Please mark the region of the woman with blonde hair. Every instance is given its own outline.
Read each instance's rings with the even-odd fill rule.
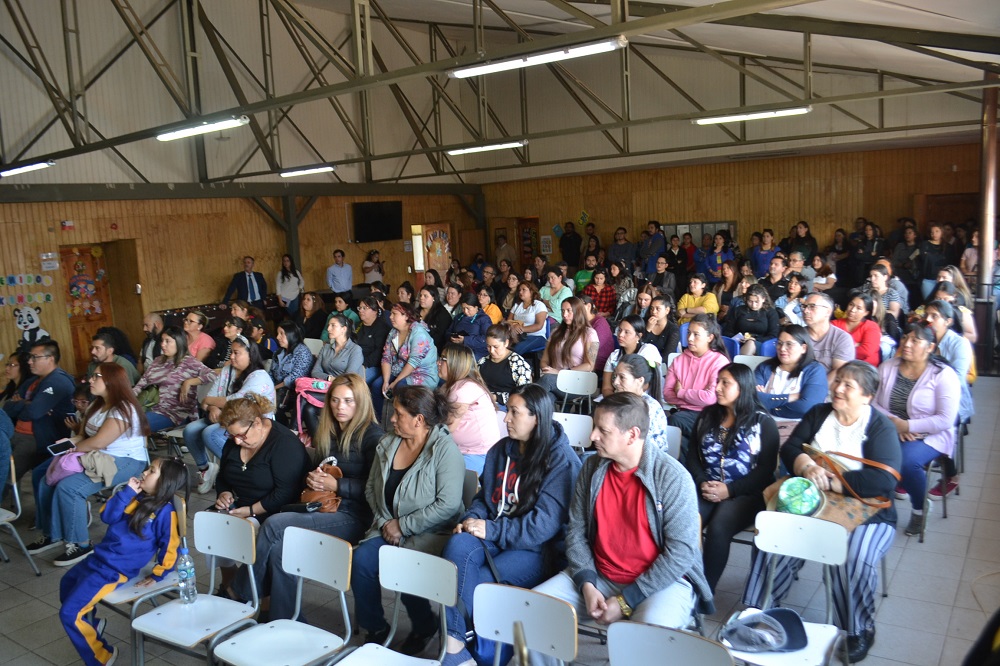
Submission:
[[[477,362],[470,348],[464,345],[448,344],[438,358],[438,375],[445,383],[437,390],[446,397],[449,408],[449,413],[446,421],[452,436],[463,456],[466,468],[481,475],[487,452],[500,438],[495,406],[490,391],[480,375]]]
[[[335,377],[326,396],[316,432],[312,439],[318,463],[331,455],[336,459],[331,463],[340,469],[341,477],[329,474],[318,467],[305,476],[306,489],[336,493],[341,502],[336,512],[283,512],[265,522],[257,537],[254,570],[259,596],[266,596],[265,581],[269,572],[270,616],[271,620],[291,618],[294,610],[295,590],[294,578],[284,571],[282,564],[283,531],[291,526],[318,531],[356,544],[372,522],[372,512],[365,497],[365,490],[378,442],[384,434],[376,419],[370,392],[362,376],[350,373]],[[247,600],[253,596],[249,586],[249,576],[241,574],[236,580],[236,593]]]

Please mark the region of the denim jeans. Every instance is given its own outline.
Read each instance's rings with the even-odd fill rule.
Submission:
[[[105,483],[92,481],[85,473],[77,473],[64,478],[54,487],[48,485],[42,478],[36,489],[36,526],[47,536],[56,541],[63,540],[69,543],[85,544],[89,542],[89,533],[87,525],[87,498],[105,488]],[[112,481],[111,487],[140,475],[147,465],[147,461],[124,457],[114,457],[117,472]]]
[[[199,419],[185,426],[183,434],[184,443],[188,448],[198,467],[203,470],[208,464],[208,458],[206,454],[206,449],[212,452],[216,457],[220,457],[224,445],[228,437],[228,433],[218,424],[211,423],[206,419]]]
[[[175,426],[174,422],[168,417],[153,411],[146,411],[146,417],[151,431],[154,432],[165,430],[173,429]]]
[[[521,356],[532,353],[544,351],[547,341],[545,337],[541,335],[528,335],[512,349]]]
[[[253,566],[259,596],[263,597],[267,592],[265,581],[269,575],[270,607],[269,620],[290,619],[294,612],[296,589],[294,577],[284,570],[282,560],[283,538],[286,527],[294,526],[327,534],[355,544],[362,537],[370,522],[361,520],[346,510],[333,513],[280,513],[270,517],[265,521],[257,535],[256,546],[256,559]],[[244,601],[252,598],[249,576],[246,567],[241,567],[234,582],[234,590]]]
[[[458,594],[470,616],[473,609],[473,597],[475,588],[478,584],[496,582],[486,562],[485,550],[489,549],[503,582],[519,587],[530,589],[544,580],[544,553],[524,550],[514,550],[502,551],[495,543],[483,540],[466,533],[459,533],[450,538],[441,556],[455,563],[458,571]],[[459,607],[449,607],[446,611],[448,634],[464,642],[466,633],[472,627],[466,625],[466,620]]]
[[[923,511],[926,488],[926,474],[923,467],[942,454],[921,440],[901,442],[902,456],[902,462],[900,471],[901,477],[900,485],[908,492],[912,509],[919,511]]]
[[[351,587],[354,591],[355,615],[358,624],[370,634],[388,628],[381,597],[381,586],[379,580],[379,549],[384,546],[391,548],[381,536],[370,539],[359,545],[354,552],[352,567]],[[437,628],[429,602],[422,598],[404,594],[401,598],[411,620],[412,632],[422,636],[433,635]]]

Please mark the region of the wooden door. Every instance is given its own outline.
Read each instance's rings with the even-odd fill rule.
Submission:
[[[69,319],[75,362],[75,375],[84,374],[90,361],[91,338],[99,327],[113,325],[110,294],[104,249],[101,245],[84,246],[60,247],[61,264],[66,292],[67,315]]]
[[[142,330],[142,322],[145,312],[143,307],[136,241],[132,238],[104,244],[107,273],[110,277],[107,282],[110,292],[113,314],[113,325],[123,331],[132,344],[133,351],[138,354],[145,336]]]
[[[520,265],[518,268],[522,273],[526,267],[533,266],[534,256],[539,253],[539,223],[538,218],[518,218],[517,223],[517,243],[519,247],[519,255]]]
[[[450,223],[445,223],[423,224],[424,259],[426,270],[432,269],[437,270],[443,281],[450,266],[453,249],[453,240]]]

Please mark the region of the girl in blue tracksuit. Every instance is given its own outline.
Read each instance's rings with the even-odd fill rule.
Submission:
[[[179,459],[154,459],[141,478],[130,478],[128,485],[109,499],[102,511],[101,518],[108,526],[104,540],[95,547],[91,555],[67,572],[60,584],[60,619],[70,639],[85,664],[92,666],[114,663],[118,654],[97,632],[92,612],[98,602],[133,577],[137,576],[155,554],[157,561],[150,576],[136,585],[146,586],[163,579],[175,566],[179,541],[177,518],[172,502],[175,494],[182,493],[186,501],[189,494],[187,469]]]

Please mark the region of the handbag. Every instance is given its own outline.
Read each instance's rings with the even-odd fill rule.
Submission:
[[[300,441],[307,446],[311,446],[311,439],[304,427],[302,421],[303,401],[315,407],[322,409],[326,394],[331,386],[329,381],[309,377],[296,378],[294,386],[296,395],[296,422]]]
[[[306,504],[319,502],[321,507],[317,510],[321,513],[333,513],[337,511],[341,503],[341,499],[335,491],[319,490],[321,491],[306,489],[301,493],[300,502]],[[323,472],[337,479],[343,478],[342,470],[336,465],[337,461],[336,457],[331,456],[322,460],[318,467]]]
[[[843,474],[843,465],[835,460],[833,456],[851,460],[889,472],[899,482],[900,476],[896,470],[883,463],[839,452],[824,452],[807,444],[802,447],[817,465],[830,472],[839,480],[845,492],[841,493],[817,488],[823,495],[822,503],[817,512],[810,514],[817,518],[842,525],[850,532],[860,525],[866,522],[880,510],[891,507],[893,503],[890,498],[882,497],[862,498],[845,480]],[[778,494],[783,485],[799,477],[783,477],[765,489],[764,496],[768,510],[777,510]]]
[[[46,471],[45,478],[47,485],[54,487],[62,480],[74,474],[83,473],[84,469],[81,460],[84,453],[70,450],[53,457]]]
[[[158,405],[160,400],[160,391],[158,385],[148,385],[141,390],[136,397],[138,402],[144,411],[149,411],[154,407]]]

